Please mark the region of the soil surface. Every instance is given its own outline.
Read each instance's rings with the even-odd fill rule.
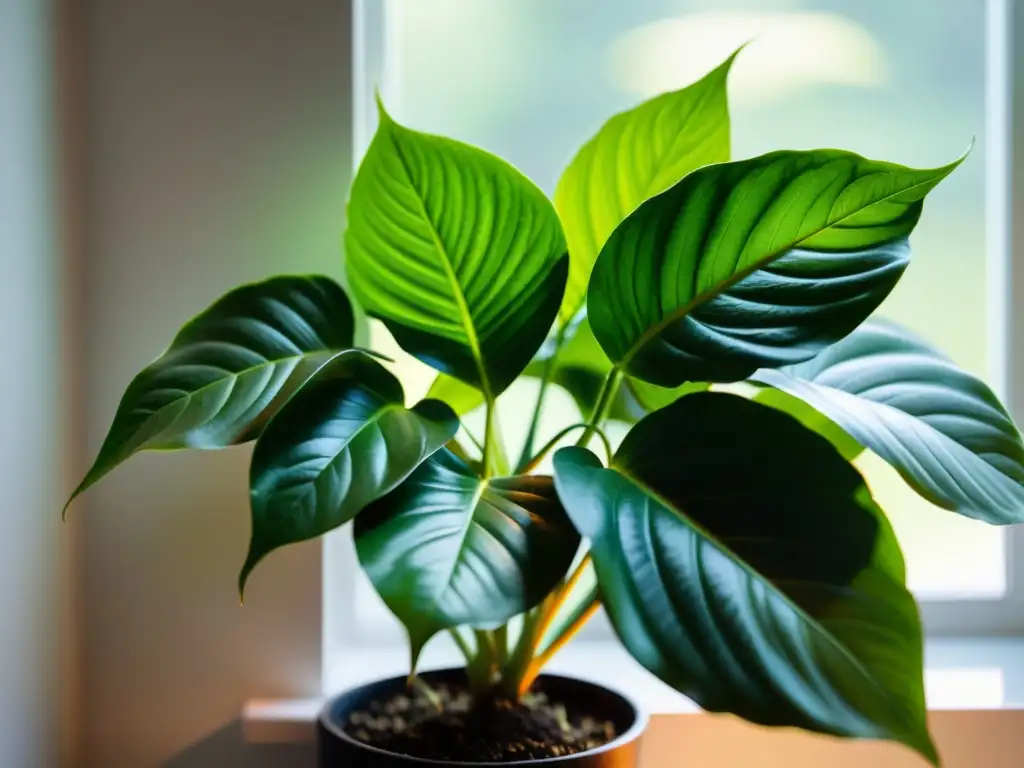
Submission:
[[[343,728],[350,737],[377,748],[426,759],[459,761],[504,762],[570,755],[601,746],[616,737],[614,725],[549,699],[543,692],[530,692],[518,702],[501,699],[475,703],[465,689],[439,684],[433,688],[440,700],[431,702],[422,691],[406,691],[370,704],[364,709],[352,713]]]

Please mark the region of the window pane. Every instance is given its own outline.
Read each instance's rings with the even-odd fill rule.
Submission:
[[[482,146],[510,160],[550,194],[561,170],[577,148],[608,116],[658,92],[686,85],[713,67],[744,41],[753,40],[737,61],[730,79],[734,157],[745,157],[780,148],[844,147],[870,156],[922,167],[940,165],[961,154],[974,137],[978,141],[968,161],[929,197],[924,218],[913,237],[914,263],[881,312],[924,334],[965,367],[982,376],[987,374],[985,215],[985,3],[980,0],[643,0],[595,5],[591,0],[389,0],[386,5],[386,101],[396,118],[418,129],[445,134]],[[1005,592],[1005,555],[1001,531],[931,507],[913,496],[894,473],[872,456],[861,465],[893,520],[907,555],[911,585],[920,595],[933,598],[992,597]],[[521,439],[534,385],[526,383],[503,398],[506,432]],[[549,403],[544,426],[548,435],[580,418],[564,392]],[[410,362],[406,380],[422,393],[433,376],[429,370]]]

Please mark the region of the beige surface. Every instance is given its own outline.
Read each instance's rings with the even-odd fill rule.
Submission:
[[[86,354],[79,402],[91,459],[130,378],[159,353],[183,322],[235,284],[282,272],[340,272],[340,236],[350,161],[350,36],[348,2],[337,0],[175,0],[171,1],[95,0],[83,14],[85,57],[86,250],[81,291],[80,343]],[[248,544],[247,449],[203,453],[149,454],[135,457],[82,498],[71,511],[68,527],[82,536],[78,578],[81,603],[82,763],[89,768],[145,768],[156,765],[226,768],[272,764],[242,756],[232,729],[245,700],[252,696],[310,696],[320,692],[321,558],[316,542],[270,556],[251,579],[245,607],[239,607],[236,577]],[[4,768],[50,768],[42,766],[0,762]]]
[[[922,758],[898,745],[874,742],[849,742],[791,731],[759,728],[730,717],[704,717],[666,715],[654,717],[642,745],[641,768],[826,768],[924,768],[928,765]],[[940,712],[932,714],[931,728],[945,768],[1021,768],[1024,764],[1024,716],[1019,712],[970,713]]]

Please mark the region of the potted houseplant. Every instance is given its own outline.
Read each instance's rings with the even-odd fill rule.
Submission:
[[[562,175],[553,202],[503,160],[468,145],[404,128],[385,112],[352,186],[345,237],[348,288],[364,312],[384,323],[402,348],[440,372],[427,399],[408,404],[387,359],[354,345],[354,311],[347,292],[327,276],[283,276],[234,289],[184,326],[163,354],[130,382],[97,458],[71,500],[139,450],[220,447],[255,440],[251,466],[252,539],[238,584],[274,548],[316,537],[352,521],[360,565],[408,633],[412,660],[408,674],[345,694],[326,706],[320,724],[322,765],[352,766],[492,762],[577,762],[581,765],[632,765],[645,716],[624,695],[541,672],[544,665],[602,605],[623,645],[644,667],[709,710],[843,737],[893,739],[939,764],[925,721],[921,624],[893,531],[851,459],[868,449],[887,461],[921,496],[953,512],[998,526],[1024,520],[1024,446],[1006,411],[988,388],[913,334],[871,316],[910,263],[909,239],[929,192],[961,162],[921,171],[836,150],[787,151],[730,161],[726,83],[732,57],[698,82],[613,117],[583,146]],[[509,456],[495,417],[495,400],[521,375],[542,381],[529,435],[519,457]],[[582,417],[545,445],[536,445],[536,422],[546,392],[555,384],[571,391]],[[446,632],[466,655],[465,668],[417,673],[422,647]],[[633,425],[617,448],[604,435],[609,418]],[[479,408],[485,412],[482,434],[469,435],[460,417]],[[537,471],[551,453],[553,470]]]

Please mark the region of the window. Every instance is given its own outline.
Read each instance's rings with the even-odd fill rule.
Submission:
[[[635,0],[629,3],[531,0],[388,0],[361,3],[356,28],[356,157],[361,156],[374,129],[373,87],[379,87],[391,113],[410,126],[474,143],[507,158],[550,194],[573,151],[611,114],[659,92],[689,84],[750,40],[729,77],[734,157],[747,157],[774,149],[837,146],[919,167],[941,165],[975,142],[969,161],[929,198],[924,220],[912,238],[915,262],[880,312],[922,333],[967,369],[984,377],[1003,397],[1009,396],[1008,301],[1008,122],[1010,5],[1007,0],[757,0]],[[923,602],[928,630],[934,634],[974,634],[1024,630],[1024,602],[1014,583],[1013,554],[1024,556],[1024,536],[970,521],[922,502],[881,460],[867,455],[860,465],[895,526],[907,556],[909,584]],[[401,633],[361,574],[359,585],[342,608],[357,639],[382,642]],[[510,442],[522,441],[525,425],[515,412],[531,407],[535,385],[526,382],[502,397],[498,410]],[[402,361],[402,374],[411,398],[424,394],[434,372],[401,353],[380,326],[371,335]],[[570,397],[558,393],[547,401],[543,427],[547,437],[579,418]],[[329,568],[352,568],[351,545],[336,537],[328,549]],[[585,632],[595,638],[610,630],[598,620]]]

